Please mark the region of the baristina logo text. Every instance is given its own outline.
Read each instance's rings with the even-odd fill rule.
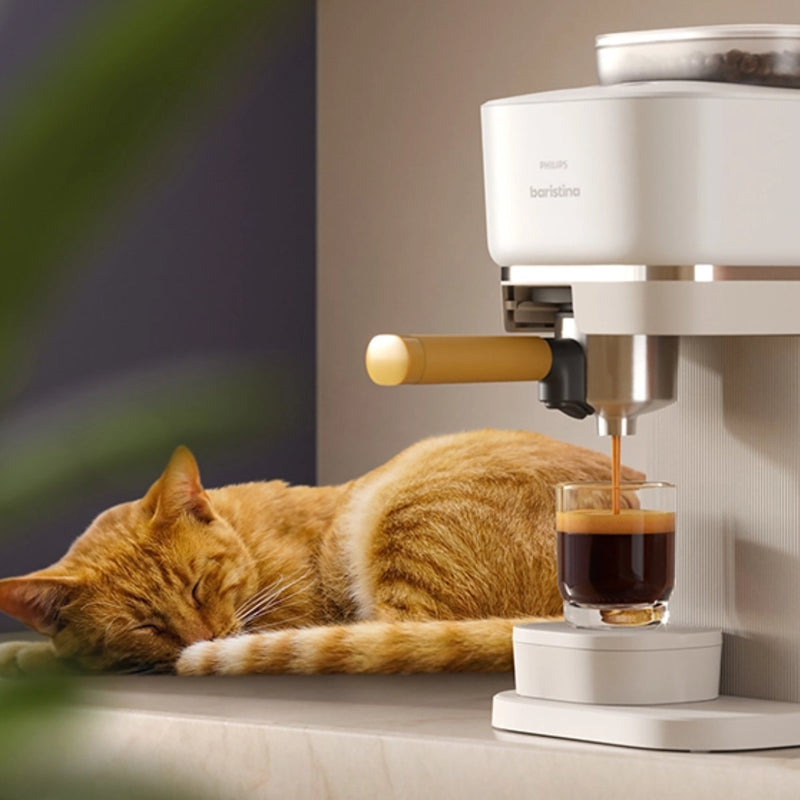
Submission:
[[[555,199],[580,197],[581,192],[579,187],[562,184],[558,185],[551,184],[547,186],[538,186],[530,185],[530,197],[537,199],[546,199],[553,198]]]
[[[554,184],[535,186],[530,184],[530,197],[536,199],[555,199],[576,197],[580,197],[580,188],[576,186],[569,186],[563,183],[559,185]],[[568,161],[564,159],[558,160],[539,160],[539,167],[540,171],[561,170],[568,170]]]

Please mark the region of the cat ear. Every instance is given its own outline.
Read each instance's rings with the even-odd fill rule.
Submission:
[[[70,600],[78,581],[72,578],[47,576],[41,573],[33,573],[27,576],[0,580],[0,610],[14,617],[43,635],[52,636],[59,630],[59,616],[62,608]]]
[[[182,513],[187,513],[204,522],[210,522],[215,516],[208,496],[201,483],[198,465],[191,451],[186,446],[179,446],[173,453],[163,474],[150,489],[143,500],[144,507],[153,515],[154,520],[169,522],[176,520]]]

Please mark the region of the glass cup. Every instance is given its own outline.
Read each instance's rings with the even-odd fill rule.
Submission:
[[[675,487],[669,483],[641,482],[612,487],[609,483],[567,483],[556,486],[556,511],[558,586],[564,602],[563,608],[566,621],[576,627],[595,628],[646,626],[667,622],[668,602],[674,582]]]

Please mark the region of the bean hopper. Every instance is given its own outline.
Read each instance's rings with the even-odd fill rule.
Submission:
[[[485,103],[481,109],[488,248],[500,271],[506,337],[376,336],[368,346],[367,369],[378,384],[537,380],[541,402],[576,418],[595,414],[599,435],[634,435],[638,417],[674,402],[680,336],[800,335],[800,235],[796,199],[800,182],[800,25],[726,25],[722,26],[602,35],[596,41],[600,85],[506,98]],[[656,749],[712,751],[800,746],[800,704],[718,695],[721,631],[683,627],[672,622],[651,629],[584,630],[561,623],[517,627],[514,634],[516,689],[494,697],[492,725],[500,730]]]

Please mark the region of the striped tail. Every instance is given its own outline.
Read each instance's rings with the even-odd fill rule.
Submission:
[[[494,618],[470,620],[395,621],[370,621],[339,625],[284,629],[195,643],[184,650],[176,665],[177,673],[184,675],[224,674],[228,675],[267,674],[459,672],[464,671],[510,671],[513,665],[512,632],[514,625],[553,618],[527,618],[515,619]]]

